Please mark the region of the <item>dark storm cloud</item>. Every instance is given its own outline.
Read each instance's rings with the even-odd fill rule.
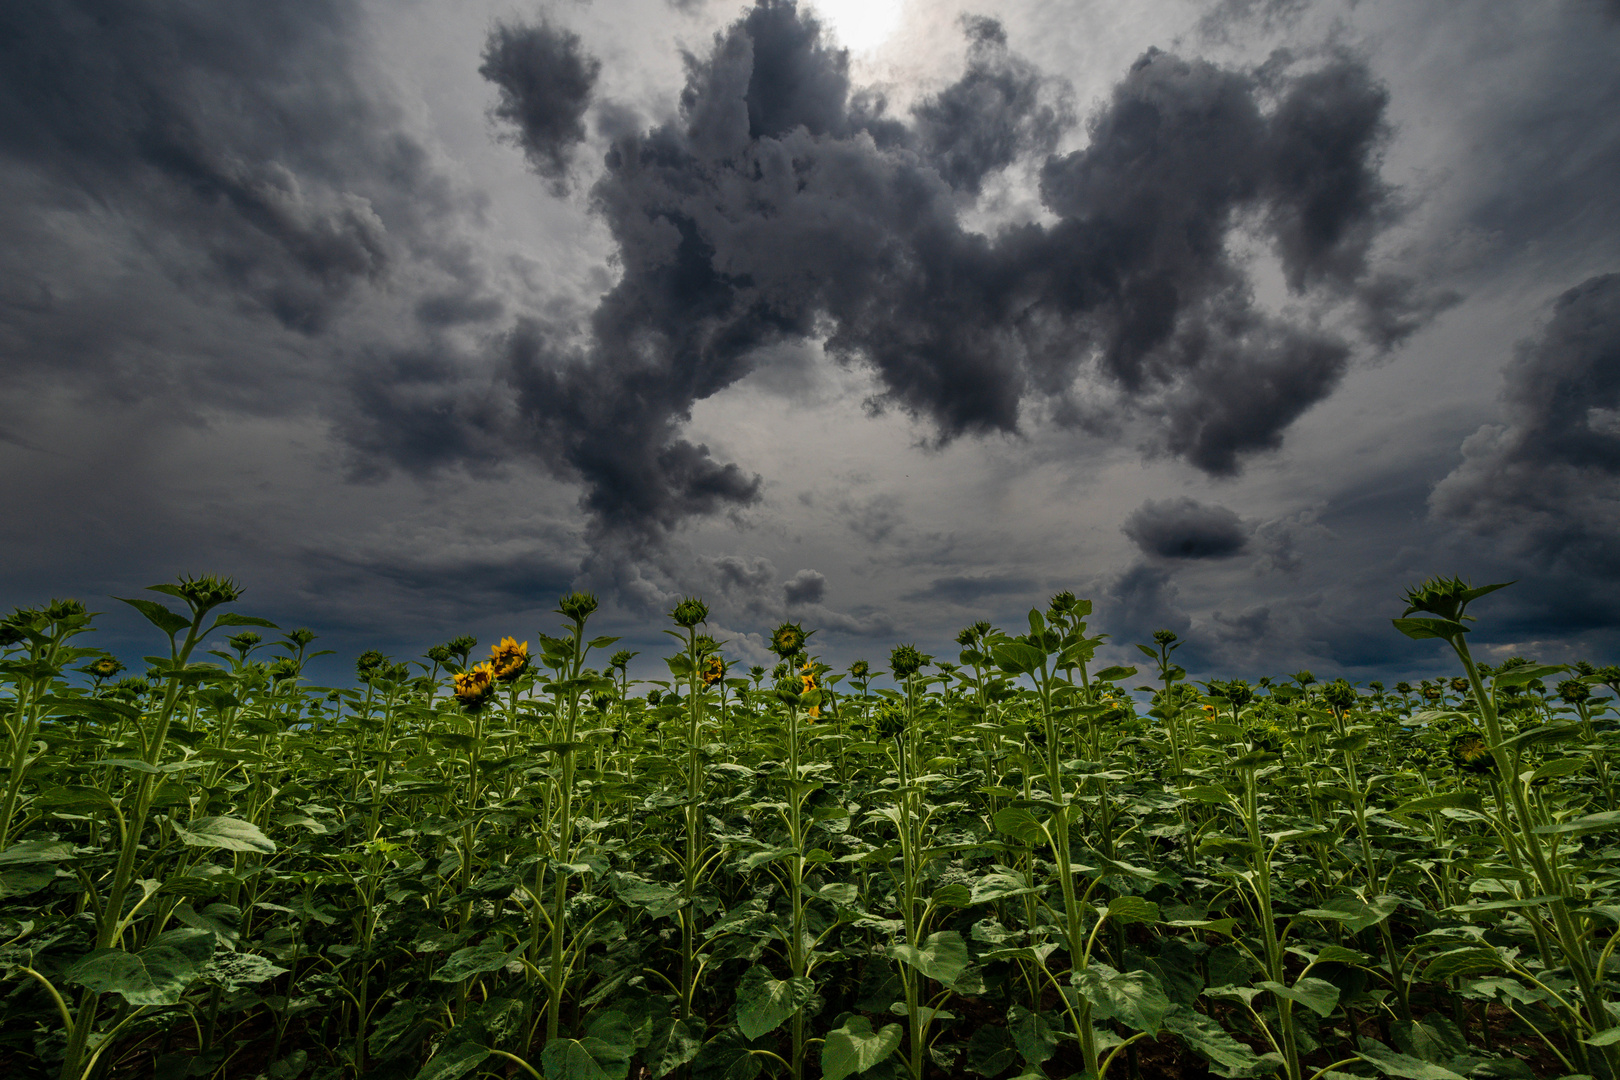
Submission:
[[[1206,505],[1187,497],[1176,499],[1146,502],[1128,517],[1121,529],[1145,554],[1168,559],[1219,559],[1240,553],[1247,544],[1252,530],[1244,525],[1236,513],[1225,507]]]
[[[1009,52],[1004,30],[997,21],[982,17],[965,17],[962,25],[970,41],[967,69],[960,80],[913,108],[918,147],[952,187],[977,195],[985,176],[1031,154],[1048,154],[1073,118],[1068,115],[1062,84],[1043,76],[1027,62]]]
[[[618,247],[623,275],[591,318],[588,345],[568,345],[569,329],[526,319],[507,338],[505,362],[523,414],[522,444],[585,488],[584,503],[598,525],[657,537],[687,517],[746,505],[758,498],[760,479],[678,436],[694,404],[745,377],[762,347],[827,333],[826,348],[843,361],[871,366],[883,387],[877,400],[931,423],[940,442],[966,434],[1018,431],[1026,402],[1047,399],[1060,420],[1107,432],[1123,422],[1145,425],[1144,450],[1180,456],[1209,473],[1236,473],[1245,455],[1277,447],[1288,424],[1336,387],[1354,352],[1350,341],[1260,310],[1248,272],[1229,254],[1241,228],[1259,228],[1277,253],[1296,300],[1314,313],[1339,303],[1406,314],[1414,307],[1398,286],[1369,287],[1368,246],[1394,215],[1377,171],[1386,96],[1356,57],[1335,53],[1298,69],[1279,58],[1257,71],[1232,70],[1151,51],[1136,62],[1091,121],[1087,148],[1045,161],[1040,193],[1056,222],[981,235],[963,228],[960,201],[992,171],[1048,149],[1065,122],[1053,84],[1008,52],[999,24],[968,19],[969,59],[964,75],[901,119],[887,115],[882,98],[850,87],[847,54],[826,44],[814,16],[783,0],[762,0],[702,57],[689,57],[679,120],[615,138],[592,196]]]
[[[1429,503],[1434,516],[1505,543],[1515,553],[1530,561],[1620,580],[1620,272],[1590,278],[1562,294],[1554,304],[1552,317],[1540,335],[1520,345],[1515,358],[1505,370],[1501,398],[1504,424],[1486,424],[1462,443],[1463,462],[1435,487]]]
[[[785,603],[791,606],[809,604],[820,604],[824,598],[826,582],[825,576],[811,569],[801,569],[790,579],[783,583],[783,595]]]
[[[954,575],[933,579],[925,589],[906,595],[906,600],[943,600],[956,605],[972,605],[988,597],[1034,593],[1040,584],[1032,578],[1018,575],[988,575],[974,576]]]
[[[567,174],[569,150],[586,137],[583,118],[600,71],[600,61],[584,52],[578,36],[543,19],[533,24],[497,24],[488,35],[479,74],[499,88],[500,100],[490,111],[493,118],[510,123],[516,130],[514,136],[533,168],[542,176],[559,183]]]
[[[439,199],[419,147],[394,129],[387,111],[356,82],[356,64],[347,44],[355,28],[354,5],[344,1],[270,2],[235,0],[200,5],[160,6],[67,0],[18,0],[0,7],[0,154],[46,185],[23,188],[30,196],[47,189],[57,208],[83,213],[104,205],[135,229],[148,231],[176,281],[193,292],[209,294],[221,286],[300,333],[319,333],[357,287],[386,275],[397,257],[392,229],[407,229]]]

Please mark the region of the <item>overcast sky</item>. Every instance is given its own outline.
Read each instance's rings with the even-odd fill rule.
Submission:
[[[1398,679],[1447,669],[1439,649],[1395,634],[1402,587],[1435,573],[1519,584],[1477,605],[1482,655],[1620,661],[1620,4],[1610,0],[1263,0],[1092,2],[601,0],[535,6],[477,0],[7,0],[0,20],[0,602],[9,607],[71,594],[109,613],[98,642],[137,664],[153,635],[111,599],[184,572],[226,572],[247,587],[242,610],[321,633],[335,681],[367,646],[405,658],[452,636],[552,633],[556,597],[577,586],[603,597],[596,624],[655,658],[672,603],[699,594],[735,660],[763,662],[763,637],[784,617],[802,621],[827,661],[882,660],[901,640],[954,659],[956,631],[982,617],[1015,630],[1061,588],[1095,601],[1093,624],[1123,649],[1163,626],[1183,634],[1194,673]]]

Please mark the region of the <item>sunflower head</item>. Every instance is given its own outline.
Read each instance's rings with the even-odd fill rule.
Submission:
[[[388,658],[378,650],[368,650],[359,655],[356,661],[356,670],[359,681],[368,683],[372,678],[381,674],[387,665]]]
[[[850,667],[849,672],[852,677],[858,679],[864,679],[868,677],[870,673],[870,666],[867,660],[857,660]]]
[[[594,595],[588,592],[575,591],[559,599],[558,613],[581,624],[598,608],[598,602]]]
[[[799,623],[783,623],[773,632],[770,645],[771,650],[784,660],[796,655],[804,649],[808,635]]]
[[[503,637],[499,643],[493,647],[489,665],[493,671],[494,678],[501,682],[509,683],[517,679],[529,667],[528,642],[519,642],[511,637]]]
[[[1589,699],[1592,690],[1589,685],[1577,679],[1568,679],[1557,684],[1557,692],[1561,700],[1568,704],[1577,705]]]
[[[702,661],[699,669],[700,677],[706,687],[711,687],[722,681],[726,675],[727,665],[722,657],[718,654],[711,654]]]
[[[1323,700],[1330,706],[1341,711],[1350,707],[1355,704],[1358,695],[1354,687],[1345,680],[1341,678],[1325,686],[1322,691]]]
[[[90,665],[88,671],[98,680],[112,677],[125,669],[123,664],[115,658],[110,656],[104,656]]]
[[[1495,771],[1495,760],[1484,738],[1476,732],[1462,732],[1452,740],[1450,746],[1450,756],[1453,763],[1460,770],[1476,773],[1491,773]]]
[[[454,695],[465,711],[471,713],[478,712],[494,694],[496,674],[490,662],[484,662],[454,676]]]

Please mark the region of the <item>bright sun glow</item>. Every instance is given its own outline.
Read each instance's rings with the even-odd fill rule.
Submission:
[[[839,43],[854,52],[862,52],[877,48],[897,30],[901,19],[903,0],[814,0],[813,6]]]

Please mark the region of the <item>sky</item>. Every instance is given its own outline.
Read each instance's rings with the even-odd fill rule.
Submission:
[[[344,683],[363,648],[407,659],[450,637],[554,634],[559,595],[588,588],[603,601],[591,627],[640,652],[631,673],[659,678],[673,603],[699,595],[732,660],[762,664],[774,625],[799,621],[826,662],[883,661],[898,642],[953,660],[957,630],[982,618],[1015,632],[1060,589],[1093,601],[1100,662],[1130,661],[1156,628],[1175,630],[1194,676],[1341,675],[1360,682],[1451,673],[1440,646],[1396,634],[1403,588],[1435,574],[1517,584],[1476,604],[1479,657],[1620,661],[1620,22],[1616,0],[1136,0],[822,0],[565,0],[539,5],[477,0],[9,0],[0,18],[0,607],[74,595],[105,614],[95,643],[136,664],[160,642],[117,598],[184,573],[228,573],[246,589],[239,610],[320,634],[321,679]]]

